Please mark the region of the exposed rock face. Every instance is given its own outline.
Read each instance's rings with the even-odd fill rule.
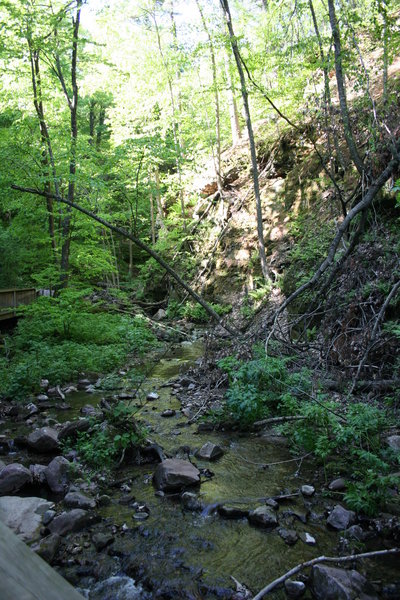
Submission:
[[[342,569],[334,568],[321,565],[315,565],[312,570],[312,584],[315,597],[319,600],[353,600],[359,596],[365,589],[367,583],[365,578],[356,571],[349,571]]]
[[[153,477],[153,482],[156,488],[156,489],[164,491],[178,491],[190,486],[192,486],[200,483],[200,471],[188,461],[177,459],[166,459],[158,465]]]
[[[55,429],[48,427],[44,427],[34,430],[28,437],[27,442],[30,447],[39,452],[44,452],[44,453],[57,451],[59,443],[58,440],[58,433]]]
[[[327,520],[327,524],[335,529],[340,530],[344,530],[346,529],[355,522],[356,514],[352,511],[347,510],[340,505],[336,505]]]
[[[53,519],[48,528],[53,533],[63,536],[71,532],[76,532],[81,530],[96,521],[95,520],[90,513],[82,509],[74,509],[70,511],[62,513]]]
[[[2,468],[0,472],[0,495],[3,495],[18,492],[26,483],[31,483],[32,479],[31,472],[22,465],[18,463],[12,463]]]
[[[201,449],[197,451],[196,456],[201,459],[206,460],[215,460],[223,455],[223,451],[221,447],[211,442],[208,442],[203,445]]]
[[[23,498],[11,496],[5,496],[0,499],[0,520],[11,529],[24,541],[33,541],[38,539],[40,528],[43,522],[43,516],[45,512],[53,507],[53,503],[47,501],[41,498],[33,497]]]
[[[91,509],[96,507],[96,503],[94,499],[90,498],[79,492],[68,492],[64,499],[64,503],[66,507],[71,508]]]
[[[248,518],[250,523],[259,527],[268,528],[272,528],[278,526],[278,520],[274,511],[270,507],[266,506],[260,506],[254,510],[249,512]]]
[[[48,484],[51,490],[55,493],[64,493],[68,490],[69,484],[69,479],[68,474],[71,464],[68,460],[60,456],[53,459],[48,466],[45,472],[45,476]]]

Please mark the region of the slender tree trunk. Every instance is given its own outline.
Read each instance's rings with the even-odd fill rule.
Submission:
[[[230,40],[240,79],[242,96],[244,108],[249,139],[252,167],[252,172],[256,204],[257,224],[258,241],[261,267],[264,278],[267,282],[270,278],[267,263],[264,240],[261,200],[259,182],[258,169],[255,144],[249,106],[247,89],[239,50],[233,28],[228,0],[220,0],[223,11],[226,19]]]
[[[232,78],[230,70],[230,63],[228,54],[224,51],[225,72],[227,84],[227,91],[229,111],[231,129],[232,137],[232,145],[235,146],[240,140],[242,136],[239,120],[237,105],[236,101],[234,88]]]
[[[78,40],[82,0],[77,0],[76,13],[73,19],[73,35],[72,46],[71,69],[71,77],[72,95],[71,97],[66,93],[68,103],[70,110],[70,133],[71,137],[70,148],[69,180],[68,185],[68,198],[69,202],[74,202],[76,185],[75,181],[76,175],[76,157],[78,132],[77,119],[78,94],[77,73]],[[67,206],[66,214],[63,219],[62,224],[62,236],[63,242],[61,256],[61,275],[60,279],[61,287],[66,287],[68,283],[71,235],[70,237],[71,219],[71,207]],[[65,83],[60,66],[59,66],[59,73],[61,76],[61,82],[66,91]]]
[[[172,118],[173,122],[172,124],[176,167],[178,176],[179,194],[180,203],[183,222],[183,230],[186,231],[186,215],[185,211],[182,178],[181,159],[182,161],[182,151],[180,141],[180,134],[174,93],[173,89],[173,85],[169,71],[169,67],[162,48],[160,32],[155,14],[152,14],[156,32],[159,51],[166,74],[170,96],[172,112]]]
[[[89,145],[93,145],[94,138],[95,132],[95,108],[96,104],[95,100],[91,99],[89,105]]]
[[[329,15],[330,23],[334,45],[335,63],[335,68],[339,99],[340,108],[346,142],[353,162],[362,177],[365,173],[365,166],[358,151],[351,128],[345,88],[342,61],[342,53],[340,36],[337,21],[334,0],[328,0]]]
[[[155,231],[154,207],[154,201],[152,188],[150,186],[150,192],[149,196],[150,206],[151,227],[151,234],[152,244],[155,245],[156,238]]]
[[[160,189],[160,184],[159,169],[156,165],[155,172],[155,183],[156,185],[155,194],[157,209],[157,220],[159,224],[162,229],[166,229],[164,219],[164,215],[161,198]]]
[[[99,116],[99,121],[97,129],[96,138],[96,147],[98,151],[99,149],[101,144],[105,121],[106,115],[106,111],[104,107],[100,105]]]
[[[50,168],[53,172],[53,177],[56,191],[58,188],[51,142],[44,114],[44,110],[42,94],[40,67],[39,51],[33,49],[30,36],[28,33],[28,43],[30,55],[31,72],[31,76],[34,99],[34,104],[39,123],[42,144],[43,148],[42,153],[42,165],[44,170],[45,180],[44,188],[47,193],[51,194]],[[47,207],[49,236],[54,258],[56,258],[57,243],[56,242],[53,202],[48,195],[46,202]]]
[[[209,43],[210,56],[212,69],[213,87],[215,107],[216,139],[216,176],[218,189],[221,195],[223,189],[221,165],[221,144],[220,121],[220,107],[218,87],[216,61],[214,46],[212,38],[204,16],[204,14],[199,0],[195,0],[200,14],[204,30],[207,36]]]
[[[383,86],[383,101],[385,105],[388,100],[388,76],[389,54],[388,44],[389,40],[388,13],[387,15],[388,8],[385,0],[381,0],[378,6],[379,6],[383,21],[383,76],[382,80]]]

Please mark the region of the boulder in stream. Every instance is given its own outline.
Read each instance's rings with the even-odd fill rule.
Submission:
[[[69,437],[75,438],[79,432],[87,431],[90,427],[90,423],[88,419],[83,418],[74,421],[70,421],[66,422],[59,433],[58,439],[61,441]]]
[[[200,483],[200,473],[198,469],[188,461],[177,459],[166,459],[160,463],[157,467],[153,477],[153,482],[156,489],[169,492],[179,491],[187,487],[195,485]]]
[[[315,597],[319,600],[353,600],[363,596],[363,592],[367,592],[367,582],[365,578],[355,570],[348,570],[330,567],[323,565],[315,565],[312,570],[312,586]],[[370,596],[367,597],[372,600]]]
[[[256,526],[266,528],[272,528],[278,526],[278,520],[274,511],[270,507],[266,506],[260,506],[254,510],[249,512],[248,519],[250,523]]]
[[[61,537],[56,534],[51,534],[41,539],[36,545],[31,548],[49,564],[51,565],[54,559],[61,542]]]
[[[32,476],[30,471],[22,465],[18,463],[12,463],[0,469],[0,495],[3,495],[17,492],[26,484],[32,482]]]
[[[45,472],[45,476],[48,484],[52,492],[57,493],[66,493],[68,489],[69,485],[69,472],[71,464],[67,459],[61,456],[58,456],[51,461],[47,468]]]
[[[79,492],[68,492],[65,497],[63,501],[66,507],[71,508],[91,509],[96,507],[96,502],[94,499],[90,498]]]
[[[211,442],[206,442],[196,453],[196,457],[205,460],[211,460],[209,461],[215,460],[222,456],[224,452],[220,446],[215,444]]]
[[[5,496],[0,499],[0,520],[11,529],[24,541],[33,541],[39,538],[39,534],[43,521],[43,515],[54,506],[53,503],[47,501],[41,498],[33,497],[24,498],[12,496]]]
[[[92,524],[98,521],[100,517],[96,517],[87,511],[82,509],[74,509],[68,512],[63,512],[52,520],[48,527],[51,533],[57,534],[61,536],[65,536],[69,533],[79,531]]]
[[[39,452],[54,452],[58,450],[59,443],[58,438],[58,432],[54,429],[50,427],[44,427],[37,429],[30,434],[27,439],[27,444],[33,449]]]

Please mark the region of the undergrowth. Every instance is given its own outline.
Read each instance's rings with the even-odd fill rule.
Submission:
[[[91,290],[64,290],[57,298],[41,297],[35,303],[22,309],[23,317],[19,321],[14,335],[5,339],[2,355],[0,355],[0,395],[17,398],[39,390],[40,380],[44,378],[48,379],[51,385],[60,384],[72,380],[82,371],[96,372],[109,372],[124,363],[130,353],[143,353],[156,342],[144,319],[139,316],[133,318],[98,311],[95,306],[85,299]]]
[[[217,417],[221,420],[234,420],[242,428],[247,428],[256,421],[267,417],[282,416],[297,416],[305,418],[281,425],[280,430],[288,436],[294,449],[314,453],[324,467],[326,474],[329,462],[338,465],[344,460],[344,468],[349,480],[345,499],[350,508],[372,515],[385,505],[391,487],[400,485],[400,478],[392,474],[399,468],[400,454],[386,447],[381,437],[390,424],[389,414],[377,405],[358,402],[344,406],[321,391],[313,391],[311,373],[306,369],[294,370],[291,357],[265,356],[264,349],[259,347],[254,350],[252,361],[242,361],[231,355],[219,361],[219,367],[228,374],[229,382],[225,407]]]

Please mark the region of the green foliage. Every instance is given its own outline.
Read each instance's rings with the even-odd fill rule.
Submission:
[[[168,318],[184,318],[197,323],[207,323],[210,319],[209,315],[201,305],[192,301],[185,302],[184,304],[175,300],[170,300],[168,305],[167,312]],[[214,303],[210,303],[210,305],[218,315],[222,316],[231,312],[233,306],[229,305],[223,305]]]
[[[41,297],[33,304],[22,309],[24,317],[20,319],[14,336],[6,341],[6,354],[0,362],[0,394],[19,397],[39,388],[40,378],[47,378],[53,385],[69,381],[83,371],[100,372],[108,372],[122,364],[130,353],[142,354],[154,345],[155,339],[144,319],[139,316],[133,318],[96,311],[96,307],[85,299],[90,290],[65,290],[56,298]]]
[[[70,443],[66,444],[66,449],[75,449],[82,460],[91,468],[97,471],[104,468],[108,469],[112,467],[117,460],[121,458],[121,454],[130,449],[138,447],[144,442],[146,435],[146,430],[138,426],[134,419],[136,411],[126,403],[120,402],[107,412],[104,421],[100,423],[93,422],[89,432],[79,432],[75,443]]]
[[[288,370],[287,365],[290,359],[265,356],[264,348],[255,348],[256,357],[250,361],[241,361],[232,355],[219,361],[218,366],[228,374],[229,380],[229,389],[226,396],[226,409],[231,417],[244,427],[279,410],[284,414],[298,404],[299,399],[310,389],[310,374],[305,370],[296,373]]]

